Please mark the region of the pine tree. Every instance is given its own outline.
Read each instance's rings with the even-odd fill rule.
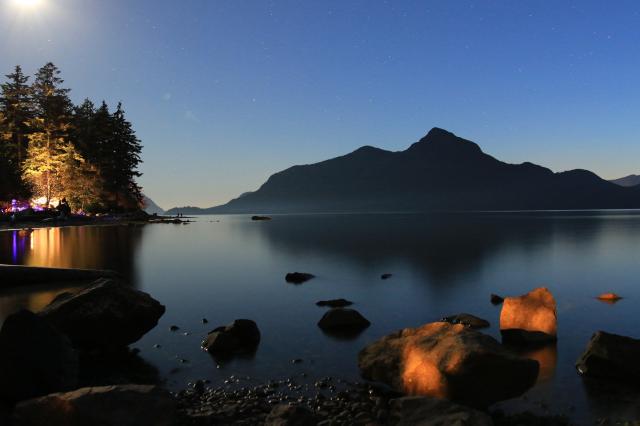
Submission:
[[[7,168],[3,174],[3,178],[8,179],[8,185],[12,187],[12,196],[26,195],[27,191],[20,178],[20,171],[25,160],[28,142],[29,127],[28,123],[33,117],[33,107],[30,87],[28,83],[29,77],[24,75],[20,66],[16,66],[13,73],[6,75],[8,81],[1,85],[0,108],[4,116],[4,123],[2,155],[6,157],[3,165]]]
[[[62,169],[65,164],[69,141],[70,116],[72,105],[68,97],[69,90],[59,87],[64,81],[59,77],[60,71],[52,63],[48,63],[39,70],[32,88],[34,107],[37,118],[33,118],[30,122],[32,132],[29,136],[29,144],[27,152],[27,158],[23,165],[23,179],[30,184],[36,196],[44,197],[48,206],[53,197],[63,193]]]

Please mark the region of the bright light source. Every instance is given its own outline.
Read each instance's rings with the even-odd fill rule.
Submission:
[[[43,0],[13,0],[13,3],[20,7],[25,8],[34,8],[41,4]]]

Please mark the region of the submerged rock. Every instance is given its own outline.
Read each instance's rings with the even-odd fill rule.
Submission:
[[[243,353],[255,351],[260,341],[261,335],[256,323],[254,321],[246,319],[238,319],[226,326],[218,327],[210,332],[201,345],[203,349],[214,355],[231,355],[235,353]]]
[[[261,216],[255,215],[251,217],[252,222],[253,221],[267,221],[272,219],[271,217],[265,216]]]
[[[301,284],[315,277],[313,274],[307,273],[295,272],[291,272],[293,273],[287,273],[285,277],[285,280],[290,283],[299,284]]]
[[[414,396],[395,399],[390,401],[390,414],[389,423],[398,426],[439,426],[443,425],[472,426],[489,426],[493,425],[492,419],[487,414],[480,411],[445,400],[419,396]]]
[[[593,335],[584,352],[576,363],[576,367],[579,373],[585,376],[627,381],[637,381],[640,377],[640,340],[609,333],[602,331],[598,331]]]
[[[143,385],[121,385],[117,386],[93,387],[80,389],[66,393],[55,393],[40,398],[23,401],[16,406],[13,417],[16,425],[23,426],[77,425],[116,426],[170,426],[174,424],[177,410],[177,404],[173,397],[167,392],[155,386]]]
[[[15,401],[45,395],[49,393],[72,389],[78,385],[78,356],[69,339],[54,328],[47,321],[27,310],[23,310],[8,317],[5,321],[0,332],[0,399]]]
[[[156,326],[159,319],[165,312],[165,307],[146,293],[137,290],[110,279],[99,279],[88,287],[74,294],[66,293],[58,297],[38,314],[49,321],[57,328],[68,336],[75,345],[85,348],[105,348],[126,346],[138,340],[150,330]]]
[[[464,313],[450,316],[442,318],[442,322],[447,322],[453,324],[461,324],[467,327],[477,329],[490,327],[490,323],[483,319],[470,314]]]
[[[505,298],[500,317],[500,328],[504,342],[517,344],[530,343],[534,344],[539,343],[552,342],[557,339],[557,325],[556,302],[548,288],[538,288],[522,296]]]
[[[334,308],[338,307],[342,307],[349,306],[353,304],[353,302],[347,300],[342,298],[337,299],[325,300],[324,300],[316,302],[316,305],[322,307],[326,306]]]
[[[333,331],[358,331],[368,327],[371,323],[357,311],[353,309],[345,308],[333,308],[325,313],[318,323],[318,326],[324,330]]]
[[[305,426],[314,425],[317,423],[317,419],[313,412],[309,408],[299,405],[279,404],[274,407],[268,415],[265,421],[265,426]]]
[[[405,329],[384,337],[366,347],[360,352],[358,362],[362,376],[369,380],[383,382],[397,391],[413,395],[421,395],[451,400],[474,406],[486,406],[495,402],[519,396],[535,383],[540,368],[537,361],[517,357],[493,338],[459,324],[454,325],[443,322],[436,322],[413,328]]]
[[[617,302],[623,298],[615,293],[609,292],[611,293],[604,293],[598,296],[597,295],[597,299],[604,302],[613,304]]]
[[[386,273],[382,274],[380,278],[383,280],[386,280],[392,277],[392,274],[390,273]]]

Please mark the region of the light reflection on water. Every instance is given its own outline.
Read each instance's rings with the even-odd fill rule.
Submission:
[[[468,312],[487,319],[493,325],[487,332],[497,338],[500,307],[489,304],[489,294],[518,295],[544,284],[553,292],[558,304],[558,345],[529,354],[542,364],[537,386],[523,399],[503,404],[539,411],[546,405],[552,411],[571,415],[579,423],[630,407],[600,400],[578,377],[573,366],[594,331],[602,330],[640,338],[636,309],[640,293],[640,212],[558,212],[443,216],[429,215],[338,215],[276,216],[269,222],[251,222],[247,216],[202,217],[189,226],[175,225],[121,226],[38,229],[30,233],[0,232],[0,262],[44,266],[115,269],[128,278],[131,284],[150,293],[168,307],[158,327],[134,345],[146,360],[156,366],[171,387],[183,387],[188,381],[206,377],[215,383],[232,374],[262,378],[285,377],[302,372],[358,379],[357,353],[364,345],[399,328],[414,327],[455,313]],[[199,349],[202,337],[211,329],[239,317],[256,319],[263,337],[255,357],[219,364]],[[323,334],[316,325],[324,310],[315,306],[317,300],[339,297],[355,301],[354,307],[373,323],[365,332],[350,339],[334,339]],[[0,294],[0,320],[20,306],[38,310],[62,289],[6,291]],[[313,273],[318,277],[299,287],[284,283],[284,274],[295,270]],[[626,297],[614,306],[597,302],[593,297],[609,290]],[[190,335],[167,331],[174,323]],[[394,273],[390,280],[380,280],[380,273]],[[304,358],[303,364],[291,365],[293,358]],[[178,364],[177,358],[189,359],[189,364]]]

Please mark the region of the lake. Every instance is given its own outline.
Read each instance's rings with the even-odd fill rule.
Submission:
[[[206,377],[216,386],[232,374],[258,381],[307,373],[310,378],[332,376],[358,380],[357,352],[368,343],[399,328],[417,326],[455,313],[468,312],[491,321],[488,333],[499,339],[498,322],[500,307],[489,303],[490,294],[519,295],[541,285],[550,288],[558,303],[558,344],[530,354],[542,363],[539,383],[522,398],[500,404],[507,410],[520,409],[565,414],[581,424],[603,416],[639,418],[640,396],[630,392],[626,402],[603,397],[578,376],[573,365],[594,332],[600,330],[640,338],[640,325],[637,314],[640,297],[640,211],[595,211],[591,212],[533,212],[457,214],[277,215],[270,221],[252,222],[248,215],[202,216],[189,225],[103,226],[38,229],[29,234],[8,231],[0,232],[0,262],[38,266],[114,269],[124,275],[133,286],[147,292],[168,307],[158,326],[132,347],[139,348],[141,357],[154,367],[173,389],[184,388],[188,382]],[[255,356],[219,363],[200,349],[200,342],[208,331],[238,318],[255,319],[263,336]],[[358,336],[346,340],[326,335],[315,325],[326,310],[315,305],[318,300],[342,297],[356,302],[354,306],[373,324]],[[39,310],[64,288],[26,288],[0,294],[0,321],[20,307]],[[285,283],[284,274],[294,271],[311,272],[317,277],[300,286]],[[594,297],[610,290],[625,297],[614,305],[597,301]],[[389,280],[380,280],[381,273],[393,273]],[[177,332],[168,331],[171,324],[181,327]],[[292,359],[304,360],[294,365]]]

